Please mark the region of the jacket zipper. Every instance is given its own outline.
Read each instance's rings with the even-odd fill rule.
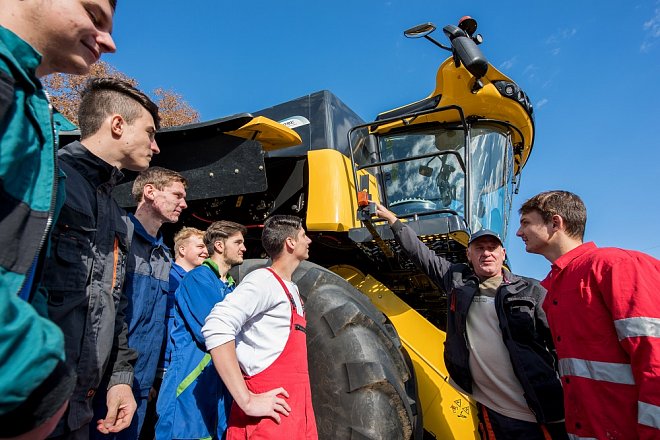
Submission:
[[[26,276],[22,283],[18,292],[22,292],[28,280],[32,277],[33,285],[28,296],[28,301],[32,300],[32,294],[34,291],[34,284],[38,282],[40,274],[36,271],[40,271],[39,262],[39,258],[44,245],[48,237],[52,227],[56,201],[58,188],[59,167],[58,162],[58,154],[59,142],[54,122],[54,118],[53,107],[48,92],[44,89],[43,91],[48,104],[53,141],[53,189],[51,194],[51,198],[46,227],[40,241],[33,263],[34,273],[33,277]]]

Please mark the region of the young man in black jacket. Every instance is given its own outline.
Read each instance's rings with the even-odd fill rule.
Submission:
[[[140,171],[148,168],[153,155],[160,152],[154,137],[159,125],[158,108],[147,96],[125,81],[109,78],[96,78],[89,81],[82,94],[78,117],[82,140],[69,144],[58,151],[59,164],[66,175],[66,200],[53,230],[50,254],[45,262],[43,284],[48,289],[48,312],[52,320],[60,326],[64,334],[67,363],[77,371],[77,381],[67,412],[50,437],[59,440],[85,440],[89,438],[89,425],[93,418],[92,401],[105,373],[110,377],[106,393],[107,412],[104,419],[95,421],[97,429],[104,433],[116,433],[130,425],[136,406],[132,391],[133,367],[137,354],[127,343],[128,328],[123,317],[127,299],[124,289],[124,281],[133,229],[133,225],[112,196],[113,187],[123,179],[122,169]]]
[[[480,230],[470,237],[467,250],[468,264],[453,264],[436,254],[420,241],[415,233],[382,205],[376,204],[378,216],[387,220],[395,236],[410,259],[433,280],[436,285],[447,293],[448,305],[448,318],[444,357],[452,384],[475,399],[479,410],[480,432],[483,439],[522,439],[526,440],[567,439],[564,423],[562,387],[555,369],[554,350],[545,315],[541,307],[546,292],[536,280],[515,275],[503,267],[506,252],[498,235],[490,230]]]

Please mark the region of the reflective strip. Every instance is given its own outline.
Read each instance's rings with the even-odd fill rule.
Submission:
[[[621,340],[632,337],[660,337],[660,319],[656,318],[642,317],[636,317],[634,318],[630,318],[615,320],[614,323],[619,340]]]
[[[630,364],[614,363],[591,361],[574,358],[567,358],[559,360],[559,370],[562,376],[576,376],[601,381],[630,385],[635,385],[635,383]]]
[[[653,405],[645,402],[638,401],[638,423],[644,425],[658,429],[660,429],[660,406]]]
[[[581,437],[574,434],[567,433],[570,440],[598,440],[597,438],[589,437]]]
[[[200,375],[204,369],[211,361],[211,356],[207,353],[193,370],[182,382],[178,385],[176,395],[177,397],[187,389]]]

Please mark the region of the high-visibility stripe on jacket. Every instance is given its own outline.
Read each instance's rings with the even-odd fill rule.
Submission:
[[[611,248],[598,248],[592,243],[586,243],[565,254],[554,262],[551,272],[542,284],[549,290],[544,304],[559,359],[559,368],[564,388],[567,430],[573,439],[660,439],[660,304],[658,293],[660,282],[660,261],[642,253]]]
[[[227,419],[232,400],[217,372],[206,349],[202,328],[207,317],[216,303],[221,301],[234,290],[235,285],[230,276],[226,283],[221,280],[217,265],[211,259],[207,259],[202,266],[193,269],[185,275],[175,294],[175,304],[172,330],[169,337],[171,346],[171,362],[164,377],[157,403],[158,419],[156,427],[156,440],[222,438],[227,426]]]

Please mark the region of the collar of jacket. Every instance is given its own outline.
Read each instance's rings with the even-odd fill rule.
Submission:
[[[507,270],[508,269],[503,268],[503,281],[501,285],[504,289],[505,293],[504,295],[507,296],[510,294],[516,294],[523,291],[529,287],[533,282],[532,280],[525,277],[514,274]]]
[[[137,235],[141,237],[146,241],[154,248],[161,247],[169,251],[169,249],[164,243],[162,234],[159,232],[156,238],[149,234],[140,222],[134,215],[133,213],[129,213],[128,216],[134,225],[134,235]]]
[[[41,89],[42,85],[36,74],[36,70],[42,60],[42,55],[26,42],[7,28],[0,26],[0,57],[5,58],[20,69],[16,69],[26,84],[30,86],[33,90]]]
[[[552,270],[563,270],[567,266],[574,260],[580,257],[586,253],[591,251],[597,248],[594,242],[586,242],[559,257],[552,265]]]
[[[219,267],[217,263],[210,258],[208,258],[203,261],[202,265],[209,267],[220,280],[222,281],[220,272],[219,271]],[[230,286],[236,283],[235,282],[231,276],[232,275],[227,274],[227,280],[226,285]]]
[[[503,267],[502,270],[502,281],[501,286],[515,284],[522,279],[522,278],[510,272],[507,268]],[[480,285],[481,280],[470,266],[471,272],[470,278],[474,279],[477,285]]]
[[[80,141],[75,141],[62,148],[59,153],[59,157],[78,172],[96,188],[107,183],[110,187],[116,186],[124,177],[123,173],[117,168],[109,164],[97,156],[93,155]]]
[[[175,262],[172,262],[171,269],[175,272],[182,278],[184,277],[187,272],[185,269]]]

